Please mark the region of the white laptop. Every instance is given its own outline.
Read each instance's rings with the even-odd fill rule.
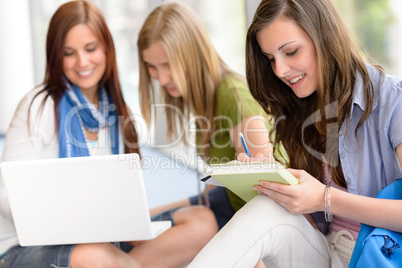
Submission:
[[[142,176],[142,171],[138,154],[121,154],[117,155],[24,161],[1,162],[1,169],[8,194],[12,213],[19,241],[21,246],[73,244],[145,240],[150,240],[172,226],[170,221],[151,222]]]

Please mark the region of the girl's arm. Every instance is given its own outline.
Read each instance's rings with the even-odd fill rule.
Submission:
[[[43,104],[45,93],[42,93],[34,99],[32,98],[40,91],[36,89],[27,94],[20,103],[16,110],[6,134],[2,161],[34,160],[44,158],[58,158],[58,143],[54,111],[54,102],[50,97],[45,100],[47,101]]]
[[[330,194],[331,212],[339,216],[369,225],[399,232],[402,232],[402,200],[394,200],[380,199],[356,195],[331,187]],[[284,207],[290,212],[295,214],[304,213],[302,214],[311,213],[317,211],[325,211],[325,205],[324,197],[325,189],[325,185],[320,182],[303,170],[287,169],[300,180],[300,184],[295,186],[289,186],[281,184],[264,181],[260,181],[260,185],[254,188],[260,193],[268,196],[273,199]],[[402,144],[398,144],[396,151],[401,167],[402,165]]]
[[[2,157],[2,161],[34,160],[44,158],[58,158],[58,150],[57,135],[55,131],[55,121],[53,105],[53,101],[49,97],[42,109],[41,104],[43,99],[41,96],[37,97],[31,107],[30,120],[30,128],[28,128],[28,109],[32,100],[32,96],[38,92],[36,90],[30,92],[21,102],[16,110],[7,132]],[[12,220],[11,211],[10,212],[8,197],[1,173],[0,174],[0,211],[3,215]]]
[[[259,115],[253,115],[244,119],[237,125],[231,129],[230,133],[230,137],[234,145],[235,149],[238,154],[246,152],[245,151],[240,138],[240,132],[242,132],[246,143],[251,156],[254,157],[258,155],[262,155],[272,157],[272,146],[269,140],[269,135],[267,127],[267,120],[263,116]]]
[[[399,232],[402,232],[402,200],[392,200],[371,198],[367,197],[349,194],[336,189],[331,189],[331,209],[335,214],[373,226],[388,229]],[[402,144],[400,144],[396,147],[396,151],[401,168],[402,166]]]

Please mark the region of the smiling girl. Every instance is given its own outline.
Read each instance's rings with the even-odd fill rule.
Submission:
[[[184,3],[172,1],[163,4],[154,9],[146,19],[140,31],[137,43],[139,56],[141,108],[144,116],[149,124],[152,120],[161,121],[165,118],[151,118],[153,104],[164,104],[166,115],[167,131],[166,135],[170,140],[182,137],[185,144],[195,146],[197,150],[197,155],[206,160],[207,163],[222,163],[237,159],[237,153],[244,152],[239,133],[243,132],[251,154],[269,156],[272,152],[271,146],[269,142],[267,116],[252,97],[243,77],[230,69],[220,57],[213,46],[204,23],[196,12]],[[221,229],[235,212],[243,206],[245,202],[230,191],[220,186],[211,190],[201,199],[197,196],[158,208],[158,212],[176,207],[208,203],[216,218]],[[192,120],[196,126],[196,142],[192,142],[189,130]]]
[[[27,94],[18,106],[6,136],[2,161],[10,161],[105,155],[111,154],[138,153],[137,135],[133,121],[129,119],[130,112],[123,98],[118,77],[115,48],[110,31],[100,10],[92,2],[79,0],[68,2],[60,6],[51,18],[48,31],[46,49],[46,73],[44,83]],[[97,243],[26,247],[19,246],[4,184],[0,175],[0,267],[109,267],[118,268],[150,266],[159,267],[181,266],[189,262],[216,232],[217,228],[213,213],[205,207],[197,206],[177,210],[169,219],[174,226],[153,240],[137,243],[134,248],[131,244],[123,242]],[[177,233],[182,234],[186,238],[179,242]]]
[[[275,120],[275,143],[282,143],[289,158],[288,169],[299,181],[299,185],[290,186],[262,181],[253,188],[260,194],[244,206],[220,232],[216,235],[188,267],[252,267],[261,259],[267,267],[347,267],[362,223],[402,233],[402,200],[387,200],[374,198],[381,190],[402,177],[402,80],[385,74],[382,68],[365,62],[331,0],[263,0],[257,9],[247,35],[246,51],[247,79],[253,96]],[[324,210],[326,220],[329,224],[329,231],[325,236],[302,215]],[[258,160],[249,158],[243,154],[238,159],[245,161]]]

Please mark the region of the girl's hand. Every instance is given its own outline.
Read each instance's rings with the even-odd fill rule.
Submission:
[[[237,160],[239,161],[246,162],[269,162],[275,160],[271,158],[262,154],[263,153],[258,153],[255,157],[251,158],[244,153],[240,153],[238,156]]]
[[[260,194],[266,195],[284,207],[293,214],[306,214],[318,211],[324,211],[324,201],[325,185],[303,170],[286,169],[291,173],[299,180],[299,185],[287,185],[265,181],[260,181],[260,185],[257,185],[252,188]]]

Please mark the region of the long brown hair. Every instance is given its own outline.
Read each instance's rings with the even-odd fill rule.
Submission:
[[[54,14],[51,19],[48,30],[46,44],[46,69],[45,78],[43,84],[44,89],[38,93],[35,97],[43,92],[47,92],[44,103],[48,97],[52,97],[54,101],[54,108],[57,124],[58,120],[57,112],[59,103],[66,90],[63,79],[63,61],[65,37],[70,30],[75,26],[79,24],[86,24],[93,32],[98,39],[105,47],[106,61],[106,70],[99,84],[104,86],[112,101],[116,108],[116,113],[118,117],[124,119],[124,130],[125,152],[134,152],[139,153],[138,142],[138,136],[133,122],[129,118],[128,108],[124,100],[120,85],[118,78],[118,71],[114,43],[111,34],[101,11],[92,2],[82,0],[68,2],[60,6]]]
[[[141,110],[148,124],[151,120],[151,105],[155,103],[155,86],[148,72],[142,56],[143,51],[148,48],[154,43],[159,42],[166,52],[174,81],[182,97],[178,98],[171,97],[165,90],[160,90],[164,103],[179,110],[183,116],[178,119],[178,112],[172,112],[171,108],[166,108],[168,139],[172,138],[172,134],[178,136],[178,130],[186,132],[185,126],[189,119],[190,113],[197,116],[196,123],[202,129],[210,129],[200,134],[203,146],[208,144],[215,129],[215,97],[216,89],[223,79],[230,76],[245,81],[241,76],[234,72],[225,64],[216,51],[208,35],[207,29],[199,16],[187,5],[181,2],[167,2],[157,7],[148,15],[140,31],[137,43],[139,55]],[[203,121],[200,116],[208,119]],[[208,148],[203,152],[208,154]]]
[[[347,187],[339,162],[338,138],[341,125],[350,115],[357,74],[361,74],[364,90],[364,99],[366,106],[355,131],[362,125],[372,109],[374,92],[365,63],[347,28],[342,21],[334,5],[331,0],[263,0],[258,7],[247,33],[246,50],[246,76],[252,94],[266,112],[272,114],[276,121],[275,136],[275,144],[282,143],[285,148],[289,158],[289,167],[303,169],[322,181],[323,176],[322,157],[328,162],[333,179],[339,186]],[[315,46],[317,57],[318,88],[315,93],[304,99],[298,98],[288,86],[275,75],[268,60],[262,53],[256,38],[257,32],[279,17],[284,17],[294,22],[309,35]],[[312,147],[321,157],[311,152]],[[333,126],[328,132],[327,126]],[[346,130],[348,125],[346,121]]]

